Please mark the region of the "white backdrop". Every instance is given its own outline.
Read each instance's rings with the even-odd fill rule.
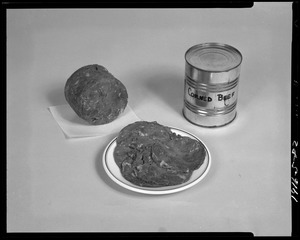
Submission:
[[[250,231],[257,235],[291,235],[290,160],[290,123],[292,3],[256,3],[252,9],[42,9],[8,9],[7,14],[7,228],[9,232],[48,231],[151,231],[205,231]],[[66,139],[47,107],[65,104],[63,89],[67,78],[80,67],[93,63],[103,65],[126,85],[129,95],[129,104],[140,119],[177,127],[195,134],[208,146],[212,157],[212,164],[208,175],[197,185],[183,192],[161,196],[149,196],[128,191],[117,185],[108,178],[102,166],[103,149],[116,134],[100,137]],[[184,52],[193,45],[206,42],[219,42],[234,45],[243,55],[236,120],[224,127],[212,129],[199,127],[190,123],[182,116],[184,76]]]

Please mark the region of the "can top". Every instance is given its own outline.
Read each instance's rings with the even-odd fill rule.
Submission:
[[[206,43],[202,44],[196,45],[187,50],[185,57],[187,63],[196,68],[203,71],[212,72],[223,72],[228,71],[237,67],[241,64],[242,60],[242,56],[240,52],[232,46],[224,44],[216,43]]]

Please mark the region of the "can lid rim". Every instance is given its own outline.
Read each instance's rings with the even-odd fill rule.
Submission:
[[[239,67],[241,64],[243,60],[243,57],[240,51],[233,47],[233,46],[226,44],[215,42],[209,42],[205,43],[197,44],[191,47],[186,51],[185,56],[186,63],[192,67],[198,70],[205,72],[215,73],[228,72]],[[210,47],[216,47],[224,49],[222,50],[226,50],[230,49],[230,50],[235,52],[240,58],[240,59],[239,63],[234,66],[229,68],[225,70],[211,70],[203,69],[194,65],[188,61],[187,56],[192,50],[199,48],[200,48],[204,49]]]

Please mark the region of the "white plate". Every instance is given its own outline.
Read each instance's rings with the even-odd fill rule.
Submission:
[[[171,127],[171,131],[182,136],[187,136],[200,142],[204,147],[206,151],[206,156],[203,163],[199,169],[195,170],[192,174],[190,180],[182,184],[173,186],[159,187],[152,188],[150,187],[143,187],[135,185],[125,179],[122,175],[120,170],[118,166],[115,162],[113,153],[116,146],[116,141],[117,137],[114,138],[107,146],[104,152],[103,157],[103,165],[106,172],[111,179],[119,185],[129,190],[145,194],[151,194],[155,195],[175,193],[181,191],[185,190],[193,186],[199,182],[205,177],[208,172],[210,168],[211,162],[211,158],[210,153],[208,149],[204,143],[198,138],[194,135],[183,130]]]

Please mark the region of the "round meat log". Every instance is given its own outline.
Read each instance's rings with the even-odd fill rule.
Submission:
[[[125,86],[117,79],[104,67],[100,65],[95,64],[82,67],[73,73],[69,78],[66,83],[64,91],[65,97],[68,103],[78,116],[92,125],[100,125],[112,122],[114,120],[123,112],[127,105],[128,101],[128,94]]]

